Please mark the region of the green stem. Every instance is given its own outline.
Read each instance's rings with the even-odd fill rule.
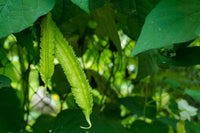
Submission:
[[[26,116],[27,117],[23,119],[26,119],[24,120],[25,122],[24,129],[25,129],[27,124],[28,124],[29,108],[29,77],[30,69],[30,65],[29,63],[27,70],[26,68],[24,60],[23,50],[21,46],[19,44],[17,48],[19,59],[20,64],[21,78],[22,81],[21,82],[22,100],[22,105],[25,113],[27,113]]]

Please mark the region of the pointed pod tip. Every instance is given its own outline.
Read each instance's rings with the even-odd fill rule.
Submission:
[[[85,129],[90,129],[92,126],[91,122],[88,118],[87,121],[89,125],[90,126],[86,127],[80,126],[80,128]]]

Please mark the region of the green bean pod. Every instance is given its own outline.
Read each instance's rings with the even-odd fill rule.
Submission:
[[[40,73],[42,80],[45,84],[45,87],[49,87],[51,90],[51,78],[54,72],[54,54],[55,50],[54,33],[52,25],[51,16],[51,14],[49,14],[42,20],[41,25],[41,39],[40,48],[41,46],[40,53]]]
[[[89,125],[88,127],[80,127],[86,129],[87,129],[91,127],[90,114],[92,113],[93,101],[91,92],[91,88],[88,81],[87,82],[86,76],[72,48],[68,43],[68,42],[63,36],[63,35],[51,18],[50,20],[54,31],[55,45],[55,53],[56,57],[61,65],[68,80],[72,88],[72,94],[74,95],[75,99],[76,102],[81,109],[82,109],[86,119]]]

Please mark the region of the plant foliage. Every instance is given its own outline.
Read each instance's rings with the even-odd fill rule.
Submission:
[[[200,133],[200,56],[200,0],[79,0],[0,0],[0,133],[14,132],[19,133],[45,133],[49,132],[56,133],[133,133],[147,133],[151,132],[158,133]],[[88,127],[81,127],[88,124]]]

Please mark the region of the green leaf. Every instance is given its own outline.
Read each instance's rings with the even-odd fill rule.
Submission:
[[[52,11],[51,10],[53,20],[57,23],[61,23],[62,22],[62,18],[64,7],[64,3],[63,5],[64,1],[65,0],[56,0],[55,6],[54,7]]]
[[[72,39],[70,38],[69,37],[71,37],[72,34],[79,34],[80,37],[84,36],[86,32],[85,32],[87,28],[89,19],[89,16],[87,14],[83,13],[80,14],[75,16],[68,21],[67,20],[64,24],[63,22],[61,26],[60,24],[60,28],[64,36],[68,37],[68,38],[68,40]],[[81,43],[80,45],[82,45]]]
[[[199,26],[196,31],[196,33],[199,37],[200,35],[200,26]]]
[[[56,65],[55,68],[54,73],[52,77],[52,83],[53,91],[57,93],[60,97],[61,99],[65,97],[71,90],[71,87],[65,75],[63,70],[62,69],[61,65]]]
[[[74,96],[73,96],[71,92],[67,97],[66,99],[67,107],[70,109],[78,109],[78,105],[76,104]]]
[[[149,13],[155,6],[160,0],[126,0],[126,2],[119,0],[115,0],[114,4],[119,13],[118,14],[117,16],[118,22],[122,28],[124,33],[128,35],[128,36],[134,40],[137,40],[141,31],[143,25],[146,17]]]
[[[145,52],[144,52],[140,54],[139,53],[138,60],[139,63],[138,68],[138,73],[136,78],[135,81],[138,81],[145,77],[154,73],[158,70],[157,59],[157,55],[155,50],[150,50]]]
[[[41,16],[47,13],[52,9],[54,5],[56,0],[13,0],[0,0],[0,27],[1,31],[0,34],[0,38],[8,36],[9,34],[19,32],[30,26]]]
[[[117,15],[117,19],[119,23],[122,28],[124,33],[128,35],[131,39],[136,40],[138,39],[140,33],[142,28],[142,24],[140,20],[138,15],[135,13],[133,14],[128,16],[125,14],[121,14]]]
[[[82,114],[80,110],[65,110],[58,115],[55,121],[55,123],[52,130],[52,133],[87,133],[85,132],[94,133],[127,133],[127,130],[123,128],[120,122],[114,121],[109,119],[103,118],[100,117],[95,115],[91,115],[91,119],[93,122],[93,126],[92,128],[88,130],[84,130],[80,128],[80,124],[84,123],[84,117]]]
[[[90,14],[89,5],[89,0],[71,0],[72,2],[78,6],[87,13]]]
[[[19,133],[31,133],[27,131],[19,131],[21,132],[16,132]]]
[[[200,102],[200,90],[194,90],[186,88],[185,91],[186,94],[190,96],[195,100],[198,102]]]
[[[147,15],[152,11],[152,9],[162,0],[135,0],[136,7],[134,8],[136,8],[136,12],[138,17],[141,24],[143,25]]]
[[[49,131],[53,126],[54,120],[55,118],[54,117],[50,115],[44,115],[46,114],[42,115],[38,118],[37,119],[33,126],[32,127],[34,133],[45,133],[49,132]]]
[[[106,0],[82,0],[83,2],[84,1],[82,5],[83,7],[83,8],[79,6],[79,3],[78,3],[80,0],[57,0],[54,9],[52,10],[53,18],[57,24],[65,23],[66,21],[76,16],[81,14],[85,14],[89,15],[91,9],[92,10],[101,7],[104,5],[104,1]],[[88,10],[88,6],[87,8],[88,4],[89,5],[89,9]],[[82,21],[81,19],[78,21]]]
[[[102,113],[104,114],[102,115],[108,119],[113,120],[120,120],[121,118],[121,113],[120,104],[116,102],[113,102],[105,104],[105,108]]]
[[[109,96],[110,98],[113,97],[117,97],[117,96],[116,92],[112,89],[110,85],[104,76],[100,75],[99,73],[95,71],[90,69],[86,69],[85,71],[88,78],[92,87],[98,90],[101,94]]]
[[[176,101],[172,98],[170,100],[169,109],[174,113],[179,113],[178,105]]]
[[[186,48],[182,48],[180,49],[176,52],[176,56],[174,57],[166,57],[160,54],[158,57],[158,61],[159,65],[164,66],[170,65],[175,66],[190,66],[200,64],[200,59],[199,61],[200,55],[200,47],[190,47]]]
[[[23,118],[23,111],[21,107],[20,102],[16,94],[16,91],[14,89],[10,88],[1,88],[0,91],[0,131],[1,133],[8,132],[16,132],[20,130],[24,125]]]
[[[77,6],[70,1],[72,0],[57,0],[56,4],[55,5],[55,6],[51,12],[52,12],[53,19],[56,23],[57,25],[67,22],[65,21],[69,21],[72,18],[80,14],[84,13],[87,14],[84,11]]]
[[[194,122],[185,122],[185,129],[187,133],[200,133],[200,126],[197,124],[192,123]]]
[[[169,85],[174,89],[176,90],[180,88],[181,86],[181,84],[176,81],[177,80],[170,78],[168,78],[164,80],[165,83]]]
[[[89,6],[90,10],[92,10],[103,6],[106,0],[89,0]]]
[[[17,43],[23,47],[25,47],[27,51],[29,53],[28,57],[29,55],[32,62],[33,60],[36,65],[39,61],[39,57],[38,53],[39,49],[38,51],[34,46],[34,42],[33,44],[34,39],[33,34],[33,29],[36,27],[32,27],[32,29],[30,28],[26,29],[21,32],[17,33],[14,34],[17,40]]]
[[[20,78],[19,74],[16,70],[12,65],[13,64],[8,64],[7,62],[6,66],[5,66],[2,68],[0,68],[0,73],[11,79],[12,82],[17,82],[21,79]]]
[[[137,120],[134,122],[133,123],[130,130],[131,132],[132,133],[151,133],[149,132],[154,133],[168,133],[168,125],[162,123],[158,121],[156,121],[152,123],[146,123],[143,121]]]
[[[197,30],[200,26],[200,1],[198,0],[163,0],[157,5],[147,17],[141,33],[136,45],[132,52],[132,55],[135,55],[144,51],[151,49],[158,48],[170,45],[175,43],[179,43],[188,41],[197,37],[197,33],[196,35]]]
[[[4,87],[11,87],[11,80],[7,77],[3,75],[0,75],[0,89]]]
[[[84,133],[85,131],[85,130],[80,128],[80,125],[84,124],[85,125],[87,124],[84,119],[84,117],[81,111],[79,110],[72,110],[68,109],[63,111],[58,114],[55,120],[55,122],[52,129],[52,133],[69,133],[67,132],[74,133]]]
[[[123,105],[133,113],[138,115],[141,116],[145,116],[149,118],[155,118],[156,114],[156,103],[151,101],[146,101],[146,103],[145,102],[145,98],[137,96],[133,97],[130,97],[122,98],[119,100],[122,105]],[[149,102],[150,104],[145,105],[145,104]]]
[[[118,33],[115,22],[114,17],[114,12],[112,8],[107,5],[104,5],[106,6],[97,9],[92,12],[92,16],[94,19],[98,24],[96,31],[96,34],[100,36],[107,36],[111,39],[114,44],[114,45],[121,54],[121,44]]]
[[[114,5],[117,10],[124,14],[130,14],[134,12],[136,5],[135,0],[122,0],[124,1],[120,0],[111,0],[111,1]]]
[[[167,125],[173,126],[172,127],[175,131],[176,129],[176,124],[178,121],[178,120],[173,118],[167,117],[162,117],[157,120],[159,121]]]

